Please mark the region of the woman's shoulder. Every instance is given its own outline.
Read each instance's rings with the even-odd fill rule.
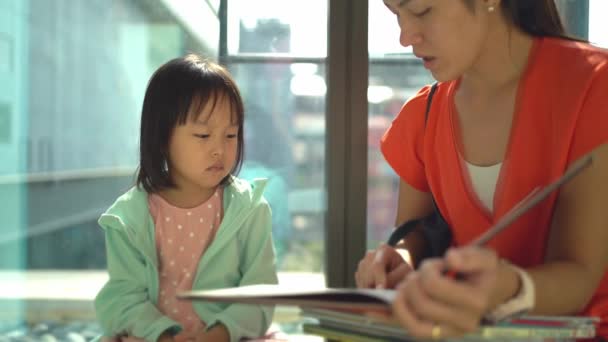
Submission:
[[[426,85],[419,89],[416,93],[409,97],[404,104],[401,110],[402,113],[406,109],[413,107],[417,110],[421,107],[425,107],[428,98],[433,86],[437,85],[437,89],[442,88],[441,83],[430,84]]]
[[[544,38],[542,42],[543,49],[547,55],[546,59],[556,61],[561,67],[568,66],[569,69],[574,68],[588,69],[590,72],[594,72],[601,68],[608,67],[608,50],[594,45],[590,43],[558,38]]]
[[[430,94],[434,85],[436,85],[436,89],[433,96],[433,107],[436,107],[435,104],[444,100],[446,97],[449,87],[452,82],[437,82],[437,83],[426,85],[420,89],[415,93],[404,103],[396,117],[393,120],[393,124],[397,124],[401,121],[407,121],[421,127],[424,125],[426,109]]]

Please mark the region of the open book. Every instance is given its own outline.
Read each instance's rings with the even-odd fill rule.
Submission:
[[[407,333],[397,322],[390,318],[391,304],[397,293],[393,290],[330,288],[311,290],[293,290],[280,285],[255,285],[243,287],[206,291],[193,291],[180,294],[179,298],[196,300],[267,305],[284,305],[302,307],[302,317],[316,319],[304,325],[304,332],[324,336],[330,339],[345,341],[359,341],[363,342],[391,340],[407,340]],[[600,319],[593,317],[561,316],[523,316],[495,324],[483,324],[476,333],[466,336],[461,340],[468,341],[487,339],[504,339],[510,341],[533,338],[544,339],[548,338],[556,339],[590,338],[595,336],[595,325]]]
[[[395,290],[358,289],[352,288],[327,288],[311,290],[297,290],[286,288],[280,285],[252,285],[247,286],[205,291],[192,291],[179,294],[178,298],[195,300],[252,304],[269,305],[285,305],[314,308],[335,309],[347,310],[351,312],[390,312],[390,306],[395,296]]]
[[[512,341],[523,340],[528,341],[532,339],[558,341],[582,338],[591,338],[595,336],[595,325],[600,319],[595,318],[568,316],[525,316],[494,324],[482,324],[479,330],[458,339],[458,341],[476,341],[489,339],[494,340]],[[388,341],[396,341],[411,340],[401,326],[395,322],[385,319],[338,311],[318,309],[304,309],[302,315],[307,318],[313,318],[315,322],[305,323],[303,327],[304,332],[322,336],[332,340],[355,342]]]

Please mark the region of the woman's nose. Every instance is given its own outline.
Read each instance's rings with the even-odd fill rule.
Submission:
[[[401,16],[398,21],[400,29],[400,35],[399,39],[402,46],[407,47],[412,46],[418,44],[422,42],[422,34],[417,26],[411,20],[405,21]]]
[[[413,46],[421,43],[422,41],[422,36],[419,32],[411,30],[407,30],[403,28],[401,28],[400,37],[400,44],[405,47]]]

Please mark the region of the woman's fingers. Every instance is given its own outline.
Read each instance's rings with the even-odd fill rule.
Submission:
[[[498,259],[494,252],[478,247],[467,247],[465,248],[452,250],[442,259],[431,259],[426,261],[415,271],[406,273],[405,280],[399,285],[396,299],[393,308],[394,317],[410,332],[417,337],[437,337],[440,333],[442,337],[452,337],[475,331],[478,327],[482,316],[488,310],[490,296],[496,285],[496,280],[498,265]],[[462,279],[455,279],[446,274],[446,270],[454,271],[463,275]]]
[[[489,305],[489,292],[487,289],[491,286],[482,286],[478,284],[476,279],[471,279],[469,274],[464,274],[465,280],[455,280],[444,274],[446,267],[446,263],[442,260],[438,259],[432,261],[424,262],[419,269],[419,280],[426,295],[437,301],[443,302],[447,305],[452,306],[471,314],[478,315],[483,314]]]
[[[406,263],[403,263],[393,270],[387,274],[386,278],[387,288],[395,288],[399,282],[401,282],[406,277],[408,273],[412,271],[412,270],[411,266]]]
[[[418,338],[430,338],[435,339],[458,336],[462,334],[460,330],[455,328],[450,324],[442,324],[438,322],[430,320],[426,320],[418,315],[414,307],[416,299],[410,297],[415,293],[412,289],[412,285],[415,280],[408,277],[398,288],[396,297],[393,306],[393,313],[394,317],[405,329],[409,335]]]
[[[392,247],[386,245],[382,245],[376,250],[368,251],[363,259],[361,260],[355,273],[355,279],[358,288],[388,288],[395,285],[396,281],[387,279],[388,274],[406,262],[401,257]]]
[[[498,267],[499,259],[495,252],[489,249],[472,246],[473,247],[468,247],[451,249],[447,251],[444,259],[446,264],[446,267],[464,273],[474,276],[476,275],[491,276],[495,275]]]
[[[420,319],[438,324],[445,327],[450,327],[454,334],[461,335],[466,332],[472,332],[478,327],[479,319],[479,313],[462,306],[438,300],[430,295],[424,287],[424,283],[421,282],[421,274],[414,274],[412,278],[407,296],[411,309]]]

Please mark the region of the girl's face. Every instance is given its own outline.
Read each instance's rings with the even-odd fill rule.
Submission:
[[[185,124],[175,126],[169,141],[169,173],[178,190],[184,190],[190,192],[201,191],[205,194],[211,194],[225,177],[230,173],[236,161],[239,127],[236,121],[236,115],[232,114],[230,103],[225,97],[220,95],[214,102],[211,98],[200,113],[190,113],[189,118]]]
[[[472,9],[468,8],[462,0],[384,0],[385,5],[395,14],[401,30],[400,37],[400,43],[405,47],[411,46],[415,55],[424,60],[424,66],[433,74],[434,78],[440,81],[446,81],[458,78],[471,68],[479,56],[486,41],[490,16],[498,13],[498,1],[488,0],[474,0]],[[493,12],[487,11],[491,5],[497,9]]]

